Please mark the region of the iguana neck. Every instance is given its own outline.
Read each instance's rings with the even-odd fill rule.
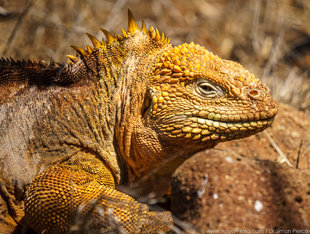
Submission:
[[[155,63],[165,50],[172,46],[166,42],[152,40],[148,35],[141,31],[134,34],[134,35],[119,39],[103,46],[99,46],[85,56],[81,54],[70,68],[70,72],[81,71],[86,74],[78,74],[84,76],[87,74],[89,80],[92,80],[98,84],[99,94],[98,99],[104,107],[103,114],[108,118],[102,127],[107,129],[113,137],[113,144],[119,158],[130,171],[130,160],[136,156],[131,155],[133,130],[137,123],[141,121],[145,97],[147,93],[148,80],[155,67]]]

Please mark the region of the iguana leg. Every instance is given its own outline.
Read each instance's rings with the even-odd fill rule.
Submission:
[[[24,203],[22,194],[22,190],[17,185],[13,183],[9,180],[5,180],[0,174],[0,233],[21,233],[27,228],[23,226],[24,210]]]
[[[77,227],[72,225],[77,215],[82,218],[78,221],[83,224],[76,228],[81,232],[81,227],[85,231],[94,230],[109,231],[113,230],[113,225],[118,228],[122,228],[129,232],[145,232],[166,231],[172,228],[172,218],[170,212],[155,212],[149,211],[147,206],[139,203],[129,196],[114,189],[112,174],[104,166],[100,170],[78,165],[58,165],[49,169],[37,176],[26,192],[25,209],[27,220],[34,230],[41,234],[44,231],[48,233],[65,233]],[[115,225],[119,220],[119,224]]]
[[[12,216],[14,215],[16,218],[16,215],[12,214],[8,208],[8,203],[15,205],[14,204],[14,203],[10,197],[10,195],[6,188],[1,183],[1,178],[0,180],[0,233],[13,233],[13,232],[16,228],[18,224],[14,218]]]

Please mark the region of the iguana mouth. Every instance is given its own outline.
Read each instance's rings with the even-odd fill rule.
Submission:
[[[214,120],[198,117],[188,117],[183,123],[179,122],[178,124],[169,124],[162,126],[161,130],[171,137],[176,138],[187,138],[187,139],[204,141],[215,140],[220,139],[218,140],[224,141],[229,139],[233,139],[242,138],[253,134],[254,133],[262,131],[271,125],[274,119],[274,117],[259,120],[245,121],[226,121],[228,122]]]
[[[240,133],[248,131],[259,131],[264,129],[269,126],[270,126],[273,121],[274,117],[259,120],[243,121],[220,121],[207,119],[199,117],[194,117],[189,119],[192,121],[190,122],[197,123],[199,129],[200,128],[204,134],[201,135],[207,135],[205,130],[205,132],[203,132],[204,128],[205,129],[210,132],[210,134],[214,133],[229,134],[236,132],[240,132]],[[194,123],[193,125],[189,125],[188,127],[192,126],[196,126]],[[193,132],[198,132],[197,130]]]

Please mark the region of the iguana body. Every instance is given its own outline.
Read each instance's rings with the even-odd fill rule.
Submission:
[[[263,130],[270,125],[277,112],[277,106],[264,85],[239,64],[221,59],[202,47],[193,43],[172,47],[168,40],[151,27],[148,31],[143,24],[142,29],[138,27],[129,12],[128,32],[123,31],[123,36],[112,35],[103,29],[108,41],[102,43],[89,34],[94,46],[85,50],[75,47],[78,52],[78,56],[68,56],[73,61],[67,65],[58,65],[8,60],[3,59],[0,63],[0,167],[1,171],[0,210],[0,229],[10,233],[28,222],[32,228],[38,232],[68,232],[76,214],[84,215],[89,229],[109,229],[111,217],[116,217],[121,227],[130,232],[139,232],[168,231],[172,226],[172,218],[170,212],[152,212],[129,196],[116,190],[115,185],[133,182],[173,158],[188,156],[202,149],[210,148],[223,141],[245,137]]]

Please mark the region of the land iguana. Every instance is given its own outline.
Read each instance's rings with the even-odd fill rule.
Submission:
[[[84,49],[72,46],[77,52],[76,56],[69,55],[70,63],[64,64],[7,59],[2,58],[0,62],[0,200],[0,230],[6,233],[15,232],[27,223],[38,233],[68,233],[77,214],[84,215],[90,230],[108,230],[112,218],[124,230],[130,232],[146,232],[167,231],[172,228],[173,218],[169,211],[152,211],[144,204],[138,202],[130,196],[117,190],[115,186],[130,184],[164,164],[173,158],[188,157],[201,150],[213,147],[220,142],[246,137],[261,131],[270,126],[277,112],[278,108],[269,91],[257,78],[238,63],[222,59],[203,47],[194,43],[172,46],[169,39],[151,26],[148,30],[143,22],[140,29],[129,11],[128,30],[123,30],[121,35],[113,34],[101,28],[107,39],[100,41],[88,33],[93,45]]]

